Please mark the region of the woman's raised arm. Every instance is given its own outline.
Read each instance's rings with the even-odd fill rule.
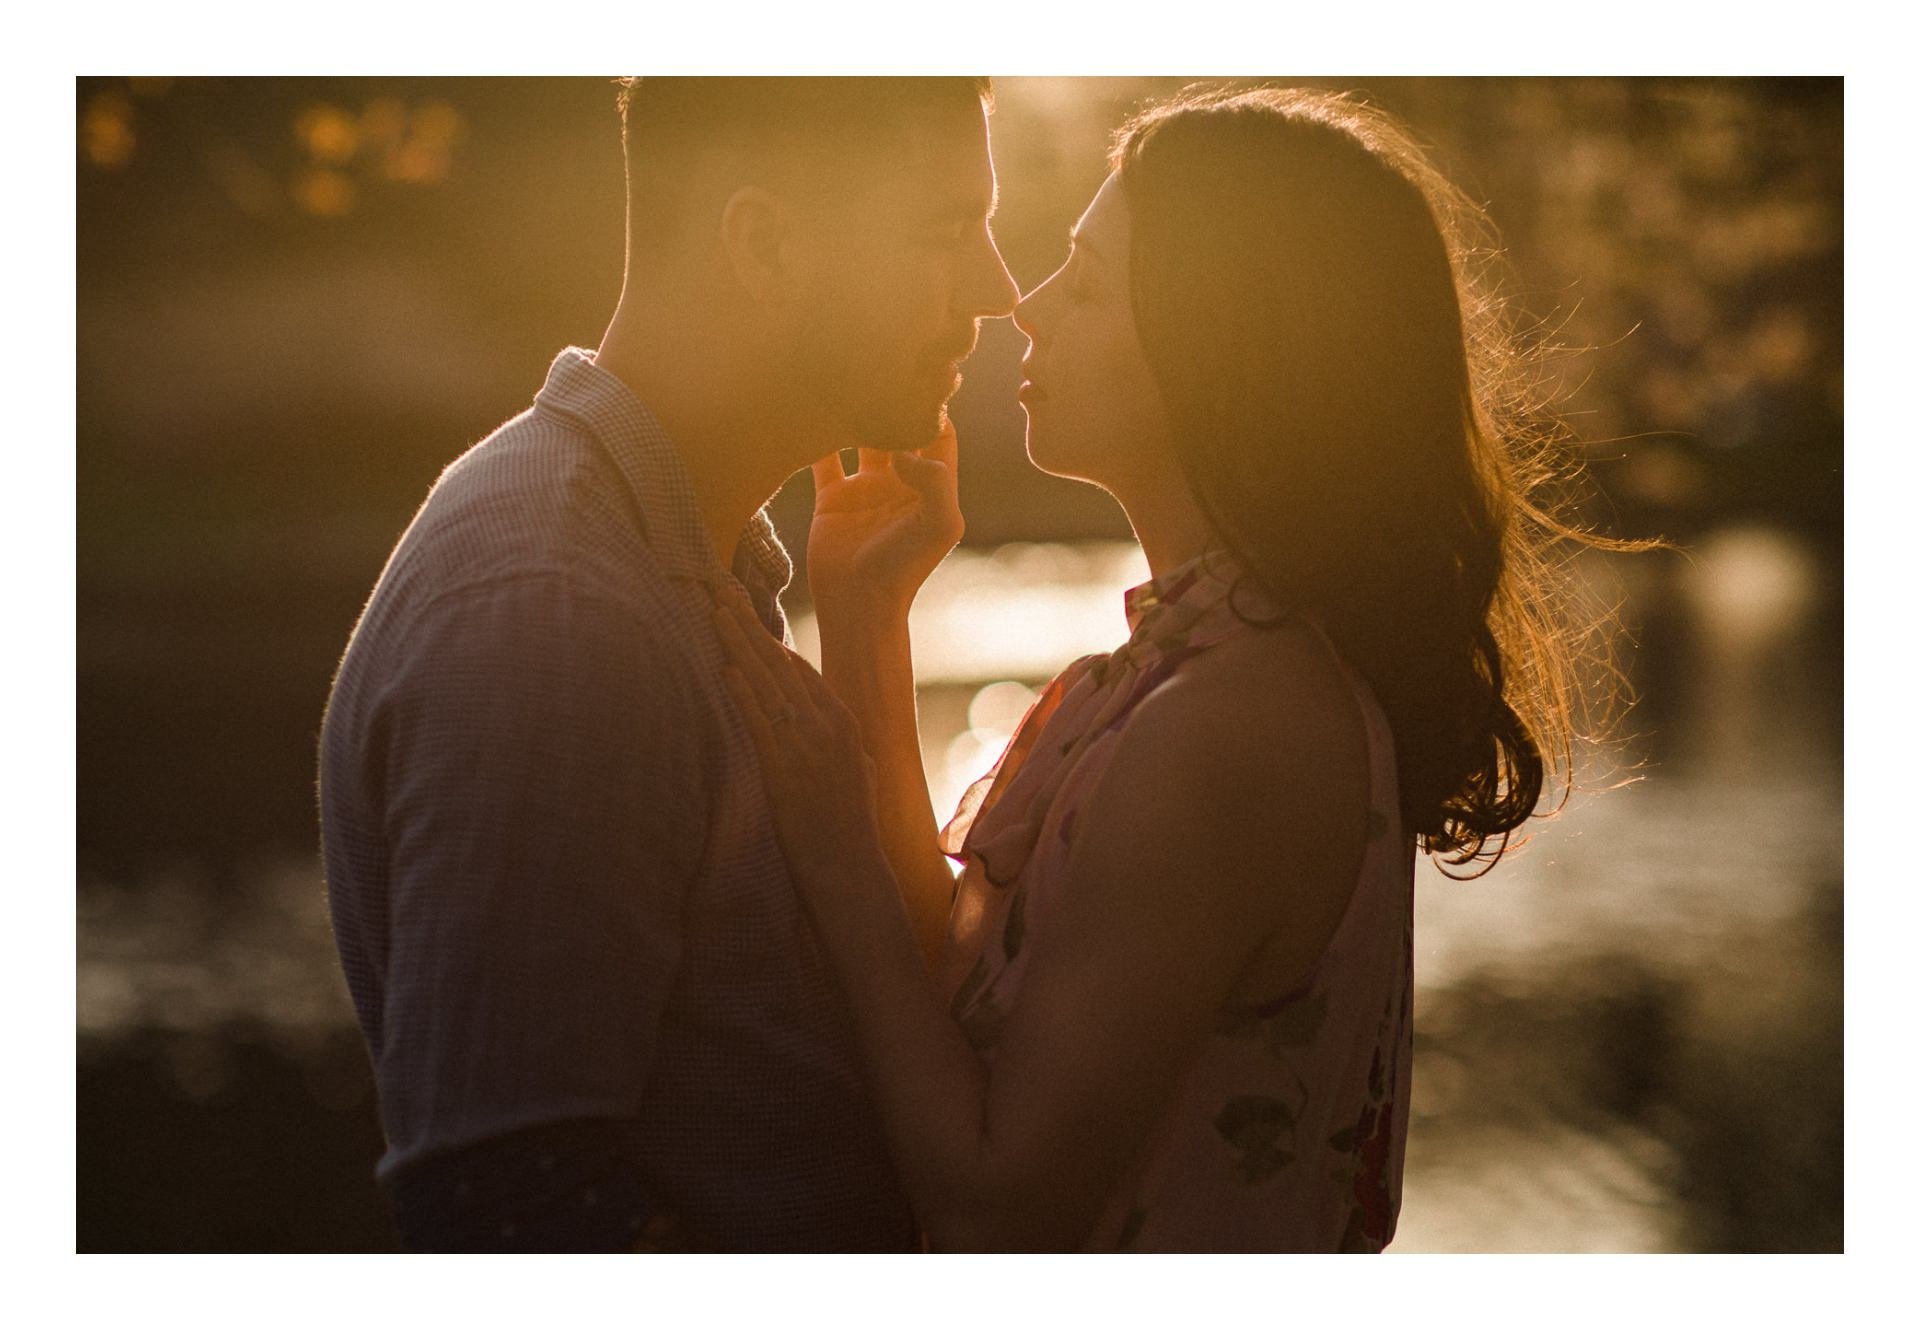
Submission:
[[[874,769],[874,793],[884,852],[900,891],[918,947],[930,966],[937,966],[953,898],[954,878],[940,849],[920,748],[908,618],[909,607],[921,584],[958,541],[965,527],[957,502],[958,437],[949,422],[928,449],[893,453],[862,449],[856,473],[845,475],[837,453],[814,463],[815,511],[808,545],[808,577],[821,638],[822,674],[855,718]]]

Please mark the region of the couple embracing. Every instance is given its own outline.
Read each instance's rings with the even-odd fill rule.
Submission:
[[[562,351],[530,407],[448,467],[392,555],[346,649],[323,726],[320,787],[325,863],[338,947],[374,1064],[388,1148],[378,1168],[408,1246],[424,1250],[1380,1250],[1394,1235],[1410,1091],[1413,857],[1496,858],[1566,756],[1567,660],[1541,588],[1547,544],[1569,534],[1543,506],[1501,383],[1501,335],[1466,263],[1474,214],[1390,117],[1353,99],[1299,90],[1188,91],[1125,124],[1060,271],[1022,296],[998,255],[985,79],[641,79],[622,90],[629,209],[626,287],[598,349]],[[1011,316],[1026,337],[1027,451],[1040,469],[1102,486],[1124,506],[1153,575],[1125,600],[1131,636],[1055,678],[949,824],[937,827],[920,758],[907,619],[914,592],[960,537],[959,442],[943,411],[982,319]],[[820,673],[791,651],[780,598],[792,570],[763,505],[809,463],[817,490],[806,565],[822,639]]]

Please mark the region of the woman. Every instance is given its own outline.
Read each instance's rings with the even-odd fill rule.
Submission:
[[[1132,637],[1116,651],[1078,660],[1044,691],[995,767],[936,840],[916,739],[905,619],[913,591],[959,536],[953,435],[917,455],[864,454],[855,476],[824,460],[809,555],[825,678],[766,637],[739,603],[715,610],[735,668],[730,686],[754,737],[783,847],[847,999],[901,1175],[932,1246],[942,1249],[1380,1250],[1395,1231],[1409,1090],[1413,852],[1494,860],[1569,754],[1570,660],[1550,617],[1550,547],[1572,536],[1535,497],[1547,470],[1503,411],[1499,330],[1465,270],[1467,209],[1387,116],[1341,96],[1269,90],[1185,94],[1126,125],[1066,263],[1014,315],[1031,342],[1023,397],[1034,464],[1105,487],[1126,509],[1154,577],[1125,597]],[[964,862],[956,894],[941,851]]]

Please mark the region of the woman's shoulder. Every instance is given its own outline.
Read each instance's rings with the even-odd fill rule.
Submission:
[[[1139,737],[1134,746],[1171,754],[1182,750],[1208,765],[1245,768],[1260,781],[1284,780],[1303,764],[1286,759],[1296,756],[1309,758],[1319,781],[1348,768],[1363,780],[1368,764],[1366,725],[1352,677],[1322,635],[1304,621],[1294,619],[1270,629],[1240,632],[1193,656],[1138,704],[1128,725]]]
[[[1237,635],[1188,660],[1137,704],[1127,719],[1092,798],[1075,849],[1077,867],[1100,878],[1145,873],[1236,938],[1259,936],[1284,917],[1297,921],[1302,938],[1330,932],[1350,897],[1364,857],[1370,777],[1366,725],[1345,668],[1309,627]]]
[[[1291,626],[1237,635],[1186,661],[1135,706],[1122,729],[1102,782],[1119,817],[1196,828],[1242,827],[1254,834],[1269,853],[1325,859],[1330,870],[1357,860],[1364,841],[1370,776],[1367,726],[1347,670],[1312,627]]]

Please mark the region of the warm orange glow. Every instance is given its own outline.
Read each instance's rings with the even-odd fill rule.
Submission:
[[[324,104],[307,107],[295,121],[295,133],[311,158],[316,162],[329,165],[343,165],[353,158],[359,146],[360,132],[355,120],[337,107]]]
[[[387,178],[404,183],[431,184],[444,180],[451,168],[451,150],[464,134],[464,120],[454,108],[442,102],[427,102],[416,108],[411,115],[404,140],[390,146],[385,156],[384,169]],[[382,131],[391,133],[393,107],[381,107]]]
[[[331,217],[344,215],[353,208],[356,192],[352,180],[339,172],[325,169],[313,169],[301,176],[294,188],[295,199],[303,209],[315,215]]]
[[[445,177],[450,165],[449,156],[444,149],[414,141],[410,141],[386,156],[385,173],[389,179],[405,183],[420,184],[436,183]]]
[[[89,102],[83,114],[80,127],[80,140],[83,152],[93,165],[107,169],[119,169],[130,161],[136,145],[131,104],[125,96],[116,92],[102,92]]]

